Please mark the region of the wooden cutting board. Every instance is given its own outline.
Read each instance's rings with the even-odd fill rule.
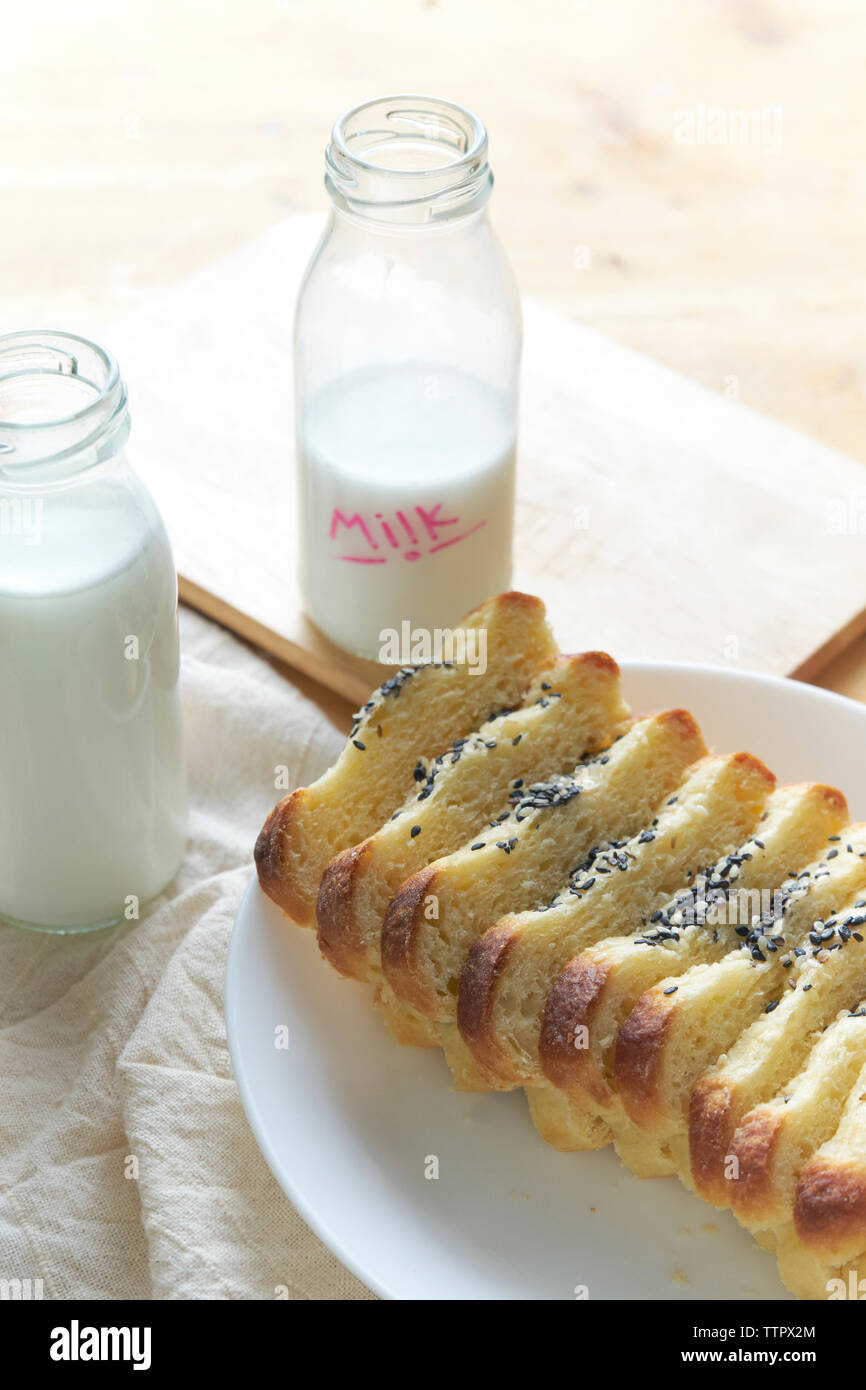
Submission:
[[[621,657],[711,662],[809,678],[866,628],[866,475],[859,464],[690,381],[534,303],[526,302],[514,585],[544,597],[563,649],[604,648]],[[284,222],[160,296],[106,336],[126,376],[132,406],[132,460],[156,496],[173,540],[183,600],[348,698],[358,702],[381,677],[382,668],[347,655],[323,638],[302,614],[295,576],[291,329],[296,287],[322,224],[318,216]]]

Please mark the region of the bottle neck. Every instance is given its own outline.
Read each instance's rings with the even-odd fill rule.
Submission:
[[[129,434],[129,416],[125,388],[114,358],[97,344],[72,334],[36,330],[0,336],[0,487],[5,488],[68,481],[84,471],[119,455]]]
[[[443,99],[415,96],[400,96],[370,101],[347,112],[336,122],[326,154],[325,185],[335,209],[367,224],[384,226],[425,227],[441,225],[478,213],[489,199],[493,180],[487,157],[487,133],[481,122],[468,110]]]

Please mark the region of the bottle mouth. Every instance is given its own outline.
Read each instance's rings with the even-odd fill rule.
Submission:
[[[123,446],[129,430],[127,397],[116,360],[106,349],[81,336],[55,330],[33,330],[0,335],[0,484],[33,479],[33,470],[39,467],[42,477],[84,468],[116,453]]]
[[[440,98],[414,94],[371,99],[346,111],[335,123],[326,153],[325,185],[334,204],[342,209],[376,221],[428,224],[473,212],[488,200],[493,180],[487,158],[488,137],[484,125],[474,113],[456,103]]]

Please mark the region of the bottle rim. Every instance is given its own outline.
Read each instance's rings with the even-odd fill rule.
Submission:
[[[369,99],[348,109],[335,121],[326,153],[325,185],[334,205],[368,219],[412,224],[440,221],[472,212],[487,202],[493,181],[487,157],[488,137],[484,124],[474,112],[451,99],[419,94],[400,94]],[[366,157],[375,150],[377,159]]]
[[[31,329],[0,335],[0,482],[4,486],[32,478],[35,468],[74,465],[76,472],[117,453],[128,436],[129,422],[127,394],[116,359],[105,347],[83,336],[63,330]]]

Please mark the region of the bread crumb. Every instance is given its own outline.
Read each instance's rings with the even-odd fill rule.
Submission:
[[[689,1282],[687,1275],[681,1270],[675,1270],[672,1276],[672,1281],[681,1285],[687,1285]]]
[[[709,1235],[714,1235],[718,1233],[718,1229],[716,1225],[708,1222],[709,1223],[703,1223],[701,1228],[703,1232]]]
[[[690,1237],[692,1233],[691,1232],[690,1228],[684,1226],[679,1228],[679,1232],[680,1236],[685,1237]]]

